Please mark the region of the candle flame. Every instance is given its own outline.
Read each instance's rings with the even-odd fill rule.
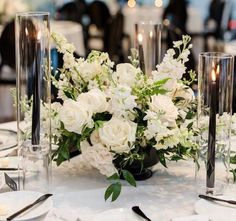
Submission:
[[[163,6],[163,0],[155,0],[155,6],[158,7],[158,8]]]
[[[216,74],[218,75],[220,71],[220,67],[221,66],[217,65]]]
[[[138,39],[139,43],[142,43],[143,39],[143,37],[141,33],[138,34]]]
[[[153,32],[151,30],[149,36],[150,34],[150,38],[154,37],[153,36]]]
[[[136,3],[136,1],[134,0],[130,0],[127,2],[128,6],[128,7],[133,8],[135,7]]]
[[[27,37],[29,35],[28,30],[29,29],[25,28],[25,33]]]
[[[41,32],[40,30],[37,34],[37,40],[40,40],[41,36]]]
[[[212,74],[212,81],[215,82],[216,80],[216,73],[213,67],[212,71],[211,76]]]

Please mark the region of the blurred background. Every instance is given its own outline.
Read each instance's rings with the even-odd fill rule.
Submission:
[[[187,67],[197,71],[198,56],[200,52],[207,51],[218,51],[236,54],[236,0],[128,0],[51,0],[0,0],[0,122],[10,121],[15,119],[15,111],[13,105],[13,100],[11,94],[11,88],[15,87],[16,78],[15,73],[15,54],[14,17],[17,12],[32,11],[49,11],[51,14],[51,30],[64,34],[70,42],[74,44],[76,48],[76,57],[86,56],[93,49],[95,49],[108,52],[112,60],[118,63],[127,61],[127,58],[134,43],[134,24],[143,20],[150,20],[163,24],[162,37],[162,57],[168,48],[172,46],[172,41],[180,39],[183,34],[189,34],[192,38],[193,47]],[[52,56],[52,63],[54,67],[60,67],[62,64],[62,59],[55,49],[52,44],[51,52]]]

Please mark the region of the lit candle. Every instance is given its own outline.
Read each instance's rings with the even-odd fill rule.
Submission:
[[[142,46],[143,41],[143,37],[141,33],[139,33],[138,36],[138,45],[139,43],[138,47],[139,55],[139,59],[140,69],[141,69],[144,74],[145,72],[145,66],[144,57],[143,44]]]
[[[32,117],[32,145],[39,145],[40,141],[40,85],[41,65],[41,46],[40,44],[41,32],[38,32],[37,37],[36,46],[35,51],[36,49],[35,58],[35,67],[33,79],[33,98]]]
[[[216,135],[216,123],[217,103],[217,95],[218,97],[217,88],[217,76],[219,73],[219,66],[217,66],[217,70],[215,72],[214,65],[213,63],[213,68],[211,74],[210,88],[211,92],[210,103],[210,107],[209,126],[208,145],[207,160],[207,180],[206,184],[207,188],[212,189],[214,188],[215,180],[215,155]],[[208,190],[207,193],[213,193],[213,190]]]
[[[151,75],[151,72],[156,69],[156,65],[155,52],[155,43],[153,30],[152,29],[149,33],[148,48],[148,50],[151,50],[147,52],[148,56],[150,56],[150,58],[148,62],[149,62],[148,66],[149,66],[148,74]]]
[[[155,30],[155,35],[154,42],[156,54],[155,55],[155,65],[160,64],[161,60],[161,31],[157,24],[156,24],[154,28]]]

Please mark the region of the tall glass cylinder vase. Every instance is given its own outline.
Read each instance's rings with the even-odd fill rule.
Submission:
[[[199,141],[199,149],[196,167],[196,177],[198,192],[206,194],[222,194],[228,182],[229,171],[230,137],[230,132],[232,108],[233,75],[234,65],[234,60],[232,55],[220,53],[208,52],[200,54],[199,59],[198,86],[198,117]]]
[[[20,189],[29,190],[33,190],[43,192],[48,192],[49,188],[51,173],[50,163],[51,143],[50,137],[51,133],[50,110],[51,95],[50,82],[50,34],[49,13],[45,12],[32,12],[27,13],[20,13],[16,15],[15,27],[16,29],[16,60],[17,82],[17,115],[18,137],[18,152],[20,161],[19,166],[19,185]]]
[[[156,65],[160,63],[161,59],[161,31],[162,27],[161,24],[158,24],[151,21],[146,21],[148,22],[142,22],[135,24],[135,38],[134,36],[135,42],[135,48],[137,49],[139,57],[139,65],[144,74],[151,75],[152,71],[156,69]]]

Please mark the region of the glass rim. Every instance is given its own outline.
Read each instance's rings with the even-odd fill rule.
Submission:
[[[199,57],[207,58],[218,59],[227,59],[234,58],[234,55],[228,53],[220,52],[201,52],[199,55]]]
[[[50,14],[49,12],[43,11],[29,11],[27,12],[17,12],[16,14],[16,18],[19,17],[26,17],[33,16],[37,17],[40,16],[49,16]]]
[[[161,27],[162,25],[162,23],[161,22],[157,22],[152,20],[142,20],[144,21],[139,21],[134,24],[139,25],[156,25],[157,27]]]

